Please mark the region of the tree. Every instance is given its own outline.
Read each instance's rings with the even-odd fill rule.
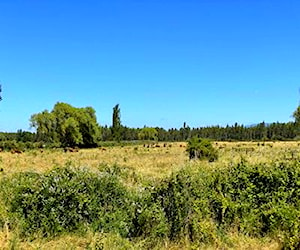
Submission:
[[[119,104],[116,104],[113,109],[112,124],[112,134],[113,140],[120,141],[121,139],[121,130],[122,126],[121,126],[120,109]]]
[[[2,91],[2,85],[0,85],[0,102],[2,99],[2,93],[1,95]]]
[[[297,109],[294,111],[293,116],[295,118],[295,122],[299,124],[300,124],[300,104]]]
[[[57,102],[51,112],[46,110],[40,113],[32,115],[30,120],[31,122],[31,126],[37,129],[37,134],[38,140],[41,140],[47,142],[60,144],[62,146],[74,146],[91,147],[96,146],[98,141],[100,137],[100,128],[97,121],[94,109],[90,107],[82,108],[76,108],[66,103],[61,103]]]
[[[300,104],[294,112],[293,115],[294,119],[295,117],[296,132],[299,136],[300,132]]]
[[[189,158],[190,160],[195,159],[207,159],[211,162],[217,160],[218,156],[217,152],[213,147],[210,141],[209,140],[197,137],[192,137],[188,142],[187,151],[189,154]]]
[[[155,142],[158,138],[158,133],[156,129],[154,128],[148,127],[144,127],[144,128],[140,130],[138,134],[138,138],[141,140],[155,140]]]

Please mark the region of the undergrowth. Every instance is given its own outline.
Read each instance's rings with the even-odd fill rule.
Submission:
[[[128,185],[127,181],[133,174],[118,167],[101,167],[96,171],[92,171],[86,168],[76,168],[69,166],[54,169],[44,174],[32,173],[19,173],[9,177],[3,177],[1,181],[0,226],[4,227],[9,225],[10,230],[19,232],[20,237],[26,239],[33,239],[39,237],[53,237],[68,233],[84,233],[88,232],[114,234],[122,238],[134,241],[143,240],[148,248],[153,248],[162,241],[179,242],[186,238],[193,247],[200,247],[204,244],[211,245],[218,241],[225,242],[229,247],[231,243],[229,235],[233,232],[250,237],[259,238],[267,237],[277,240],[285,249],[300,249],[300,162],[282,163],[276,163],[268,165],[251,165],[243,161],[233,167],[219,170],[210,168],[193,170],[188,167],[177,172],[159,182],[145,182],[141,180]]]

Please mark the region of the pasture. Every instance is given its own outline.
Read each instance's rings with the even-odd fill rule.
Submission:
[[[0,152],[0,180],[8,179],[19,173],[30,172],[41,174],[46,173],[57,167],[80,167],[96,173],[101,166],[109,168],[115,166],[128,172],[123,181],[125,186],[139,188],[144,185],[161,183],[165,180],[171,180],[178,173],[183,170],[188,169],[190,176],[194,173],[206,172],[211,173],[230,170],[242,162],[247,165],[256,166],[276,166],[282,164],[292,164],[300,160],[300,142],[214,142],[213,146],[217,149],[219,156],[218,160],[214,162],[202,161],[190,161],[186,152],[186,143],[158,143],[151,146],[145,145],[110,146],[91,149],[81,149],[77,152],[65,152],[61,149],[30,150],[19,154],[8,152]],[[121,249],[139,249],[146,248],[169,249],[196,248],[188,237],[178,237],[174,240],[167,237],[157,240],[153,235],[149,236],[151,244],[145,239],[141,237],[131,240],[117,233],[107,232],[99,232],[88,229],[46,237],[38,235],[33,238],[25,237],[18,231],[18,227],[11,227],[8,221],[7,203],[1,202],[0,206],[2,229],[0,233],[0,249]],[[237,229],[233,227],[226,231],[226,236],[219,235],[212,220],[205,217],[201,227],[203,238],[199,239],[196,246],[205,249],[280,249],[284,241],[280,237],[280,233],[267,234],[263,237],[255,237],[255,233],[243,234]],[[298,223],[294,232],[300,232]],[[253,232],[246,228],[244,232]],[[295,240],[295,234],[290,239]],[[215,233],[209,232],[215,230]]]
[[[222,168],[238,162],[242,159],[251,164],[266,163],[283,161],[287,161],[299,158],[300,154],[300,142],[295,142],[214,142],[214,147],[218,149],[219,157],[218,161],[211,163],[204,161],[189,161],[186,151],[186,143],[157,143],[150,147],[147,144],[143,145],[119,146],[111,146],[92,149],[82,149],[77,152],[66,152],[62,149],[30,150],[21,154],[13,154],[10,152],[4,152],[0,153],[0,166],[3,170],[2,174],[7,175],[19,172],[29,171],[40,172],[44,172],[54,167],[68,165],[81,166],[91,168],[96,168],[100,165],[116,165],[130,168],[144,176],[154,178],[162,178],[179,169],[183,168],[187,165],[205,165],[215,168]]]

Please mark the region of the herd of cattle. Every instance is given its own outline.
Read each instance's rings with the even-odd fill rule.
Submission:
[[[162,144],[158,144],[152,143],[154,144],[143,144],[144,149],[145,148],[149,148],[172,147],[172,144],[168,144],[166,143]],[[72,153],[79,152],[79,147],[66,147],[62,150],[66,153],[70,152]],[[12,149],[9,151],[13,154],[21,154],[25,151],[18,149]],[[106,151],[107,149],[104,147],[100,147],[98,148],[102,151]],[[180,144],[179,147],[185,147],[185,145]],[[42,149],[40,149],[40,152],[42,153],[45,151]],[[4,149],[0,148],[0,152],[4,151],[2,150]]]

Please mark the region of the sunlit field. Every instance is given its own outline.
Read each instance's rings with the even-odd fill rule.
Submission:
[[[181,143],[159,143],[148,146],[148,144],[142,145],[122,146],[102,147],[94,149],[82,149],[77,152],[66,152],[62,149],[44,150],[33,150],[25,152],[21,154],[13,154],[10,152],[0,152],[0,166],[2,169],[2,175],[7,175],[18,172],[31,171],[43,172],[55,167],[68,165],[92,168],[97,168],[101,165],[117,165],[131,168],[138,173],[150,178],[161,178],[167,176],[173,171],[183,168],[187,165],[206,165],[214,168],[230,166],[232,164],[240,162],[242,159],[252,164],[261,163],[266,163],[283,161],[287,161],[299,158],[300,154],[300,142],[214,142],[214,147],[218,149],[219,155],[218,161],[211,163],[204,161],[190,161],[186,152],[186,142]]]
[[[157,182],[182,169],[188,168],[192,171],[199,171],[199,169],[227,169],[241,162],[245,162],[254,165],[274,164],[294,162],[300,160],[300,142],[213,142],[213,146],[217,149],[219,156],[218,160],[213,162],[194,160],[190,161],[186,149],[186,143],[159,143],[153,144],[103,147],[91,149],[81,149],[77,152],[65,152],[61,149],[30,150],[19,154],[8,152],[0,152],[0,178],[3,179],[19,172],[31,172],[44,173],[56,167],[72,166],[85,168],[94,171],[104,166],[116,166],[132,171],[138,176],[137,181],[152,181]],[[148,247],[144,240],[131,241],[116,234],[104,233],[96,233],[86,230],[78,234],[67,234],[49,238],[37,237],[33,240],[19,236],[18,231],[11,230],[9,224],[5,223],[0,234],[0,249],[7,249],[130,249],[142,249],[146,248],[165,249],[192,249],[193,247],[188,239],[181,239],[177,241],[164,240]],[[281,249],[280,239],[265,237],[260,239],[241,235],[233,229],[226,241],[216,238],[210,242],[201,244],[201,249]],[[0,203],[0,212],[5,213],[6,209],[3,203]]]

